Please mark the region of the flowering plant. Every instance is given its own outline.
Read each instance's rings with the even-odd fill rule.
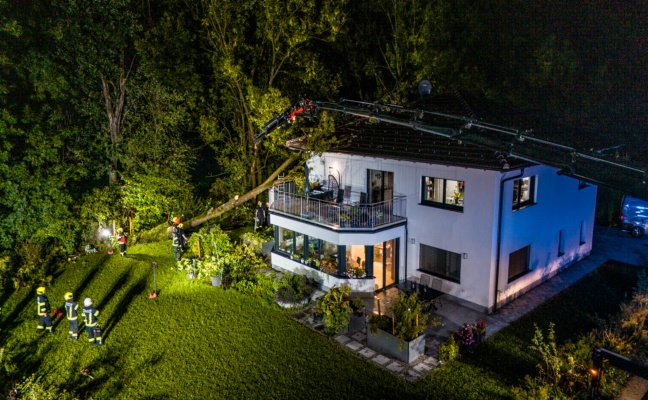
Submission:
[[[474,335],[479,336],[485,335],[486,331],[486,329],[488,325],[486,321],[482,319],[476,321],[476,322],[473,326],[473,331]]]
[[[457,342],[462,345],[468,346],[474,343],[473,324],[464,323],[460,329],[453,334]]]
[[[345,272],[345,276],[349,278],[363,278],[366,276],[366,272],[363,268],[357,267],[350,267]]]

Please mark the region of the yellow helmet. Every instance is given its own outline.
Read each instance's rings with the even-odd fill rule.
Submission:
[[[72,292],[68,292],[64,294],[64,298],[65,300],[69,300],[73,299],[73,294]]]
[[[41,294],[45,294],[46,288],[44,287],[38,287],[36,291],[36,293],[40,295]]]

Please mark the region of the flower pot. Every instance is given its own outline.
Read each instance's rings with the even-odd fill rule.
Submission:
[[[340,227],[345,227],[345,221],[340,221]]]
[[[114,254],[114,251],[111,249],[107,251],[107,254],[111,255]]]
[[[388,332],[378,329],[376,333],[368,332],[367,337],[367,343],[370,347],[396,359],[408,363],[412,363],[425,354],[425,333],[416,338],[408,342],[406,341],[401,342],[401,340],[397,337]]]
[[[211,282],[214,287],[220,286],[222,281],[222,277],[218,276],[210,276]]]

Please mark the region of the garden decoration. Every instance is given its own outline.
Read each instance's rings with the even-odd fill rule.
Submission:
[[[157,265],[156,262],[152,262],[153,273],[154,279],[154,292],[149,294],[149,299],[157,298],[156,276],[156,269]]]

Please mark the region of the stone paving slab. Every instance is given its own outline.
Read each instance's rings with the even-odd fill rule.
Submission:
[[[372,358],[372,360],[380,365],[384,365],[390,361],[391,361],[391,359],[381,354],[378,354],[376,357]]]
[[[404,367],[403,365],[396,361],[395,361],[386,366],[386,368],[389,370],[397,373],[402,371]]]
[[[440,364],[439,360],[438,360],[434,357],[428,357],[423,360],[423,363],[425,363],[436,367],[437,366]]]
[[[362,333],[359,332],[353,335],[352,334],[352,338],[358,341],[362,341],[366,339],[366,335]]]
[[[336,337],[335,338],[336,341],[342,344],[344,344],[350,341],[351,339],[345,335],[341,334],[343,335],[339,335]]]
[[[346,347],[347,347],[354,351],[357,351],[363,347],[364,347],[361,343],[354,341],[350,341],[352,342],[346,343]]]
[[[413,367],[413,369],[420,373],[430,372],[432,369],[433,368],[424,363],[419,363]]]
[[[366,347],[360,351],[359,350],[359,354],[367,358],[370,358],[377,354],[376,351],[373,350],[367,347]]]
[[[421,378],[421,375],[418,373],[411,370],[406,370],[408,371],[404,374],[403,374],[405,378],[409,378],[409,380],[416,380]]]

